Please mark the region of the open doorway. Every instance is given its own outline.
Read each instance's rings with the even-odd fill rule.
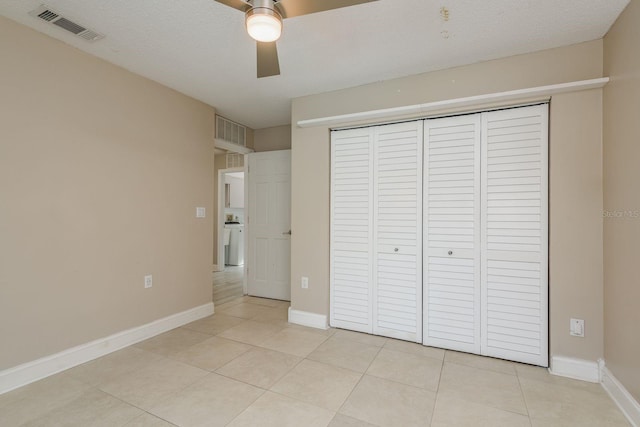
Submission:
[[[290,270],[291,209],[290,196],[290,176],[291,162],[290,149],[242,155],[241,161],[232,164],[228,161],[219,165],[216,169],[217,217],[214,242],[215,249],[213,287],[213,302],[218,305],[245,295],[289,301],[291,293]]]
[[[217,259],[218,271],[214,272],[213,283],[213,298],[214,304],[222,304],[246,294],[245,283],[245,204],[246,200],[244,167],[237,167],[218,170],[218,203],[217,237]]]

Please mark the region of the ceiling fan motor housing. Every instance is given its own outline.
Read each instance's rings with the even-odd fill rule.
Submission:
[[[258,41],[265,42],[271,42],[276,40],[280,37],[282,29],[282,17],[275,7],[274,0],[253,0],[252,6],[245,14],[245,23],[248,31],[252,38]]]

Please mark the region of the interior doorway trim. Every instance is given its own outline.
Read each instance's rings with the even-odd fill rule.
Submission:
[[[240,172],[244,172],[246,177],[247,172],[246,167],[241,167],[222,169],[218,169],[217,184],[217,189],[218,193],[217,202],[217,222],[216,226],[217,232],[217,238],[215,243],[217,248],[217,254],[216,263],[219,271],[224,271],[225,267],[224,252],[224,245],[222,236],[224,235],[225,215],[225,176],[227,173]],[[246,208],[247,199],[246,195],[247,191],[247,184],[245,178],[244,183],[244,196],[245,206]],[[246,274],[243,274],[243,291],[246,295]],[[246,266],[246,240],[245,242],[245,264]],[[243,269],[247,269],[243,265]]]

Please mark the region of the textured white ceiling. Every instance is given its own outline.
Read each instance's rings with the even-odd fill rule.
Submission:
[[[282,38],[278,42],[281,76],[256,79],[255,44],[245,33],[243,13],[211,0],[50,0],[46,4],[70,19],[106,35],[105,39],[92,44],[26,14],[41,4],[43,0],[0,0],[0,14],[104,59],[214,106],[220,114],[255,129],[290,123],[290,102],[292,98],[440,69],[601,38],[630,0],[384,0],[285,20]],[[444,22],[439,12],[444,5],[449,9],[450,21]]]

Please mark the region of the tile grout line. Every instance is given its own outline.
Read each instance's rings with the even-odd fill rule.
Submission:
[[[279,382],[289,373],[299,365],[304,360],[307,358],[300,358],[300,360],[290,369],[280,377],[268,388],[263,388],[249,383],[242,380],[230,377],[221,373],[213,372],[218,375],[222,376],[231,380],[237,381],[259,389],[263,391],[260,396],[239,413],[225,425],[227,425],[231,423],[249,409],[254,403],[268,392],[271,392],[280,395],[285,396],[281,394],[273,391],[270,389]],[[221,369],[242,355],[238,355],[237,357],[228,362],[224,365],[217,369]],[[265,350],[274,351],[276,350],[266,349],[258,346],[252,345],[252,347]],[[289,354],[281,352],[275,351],[282,354],[289,355]],[[251,350],[249,349],[241,354],[244,354]],[[293,399],[298,401],[303,402],[297,399]],[[290,356],[299,357],[292,355]]]
[[[520,380],[520,376],[516,368],[516,374],[520,391],[523,401],[525,405],[525,408],[527,412],[527,416],[530,425],[533,425],[532,420],[531,413],[530,413],[526,397],[525,398],[524,390],[522,384]]]
[[[353,394],[353,393],[358,387],[361,383],[367,372],[373,362],[377,357],[384,345],[378,348],[378,350],[367,367],[364,371],[360,373],[360,377],[358,381],[352,389],[340,407],[336,412],[336,414],[342,414],[341,411],[344,407],[344,406],[349,400]],[[359,420],[365,422],[369,422],[358,418],[352,417]]]
[[[428,426],[430,426],[432,425],[435,414],[436,407],[440,396],[439,392],[437,392],[434,401],[433,409],[431,415]]]
[[[131,422],[145,413],[162,420],[174,426],[178,426],[170,421],[158,415],[152,413],[147,410],[136,405],[130,402],[126,401],[121,398],[101,389],[96,386],[95,388],[100,391],[128,405],[138,409],[144,413],[138,415],[130,420],[127,421],[127,424],[124,424],[123,427],[126,427],[126,425],[131,423]],[[167,397],[174,393],[171,393],[165,397]]]
[[[225,423],[225,426],[230,424],[244,413],[257,401],[269,391],[261,388],[260,389],[264,391],[257,398],[230,420],[228,421],[230,422]]]
[[[436,395],[434,401],[433,407],[430,420],[428,425],[431,426],[434,417],[438,399],[441,395],[440,394],[440,386],[444,369],[445,364],[446,350],[441,361],[440,370],[440,372],[438,378],[438,383],[436,389]]]
[[[447,364],[455,365],[467,368],[475,369],[477,370],[491,372],[491,373],[505,375],[511,377],[516,377],[520,391],[522,397],[525,404],[525,410],[528,412],[525,414],[509,409],[502,408],[488,403],[481,403],[470,401],[473,403],[483,406],[495,409],[500,411],[507,412],[518,415],[523,416],[530,418],[528,409],[520,381],[519,377],[516,369],[516,375],[508,374],[504,372],[498,372],[498,371],[481,368],[449,361]],[[443,371],[444,369],[444,360],[443,362]],[[461,399],[464,400],[469,400],[467,399]]]

